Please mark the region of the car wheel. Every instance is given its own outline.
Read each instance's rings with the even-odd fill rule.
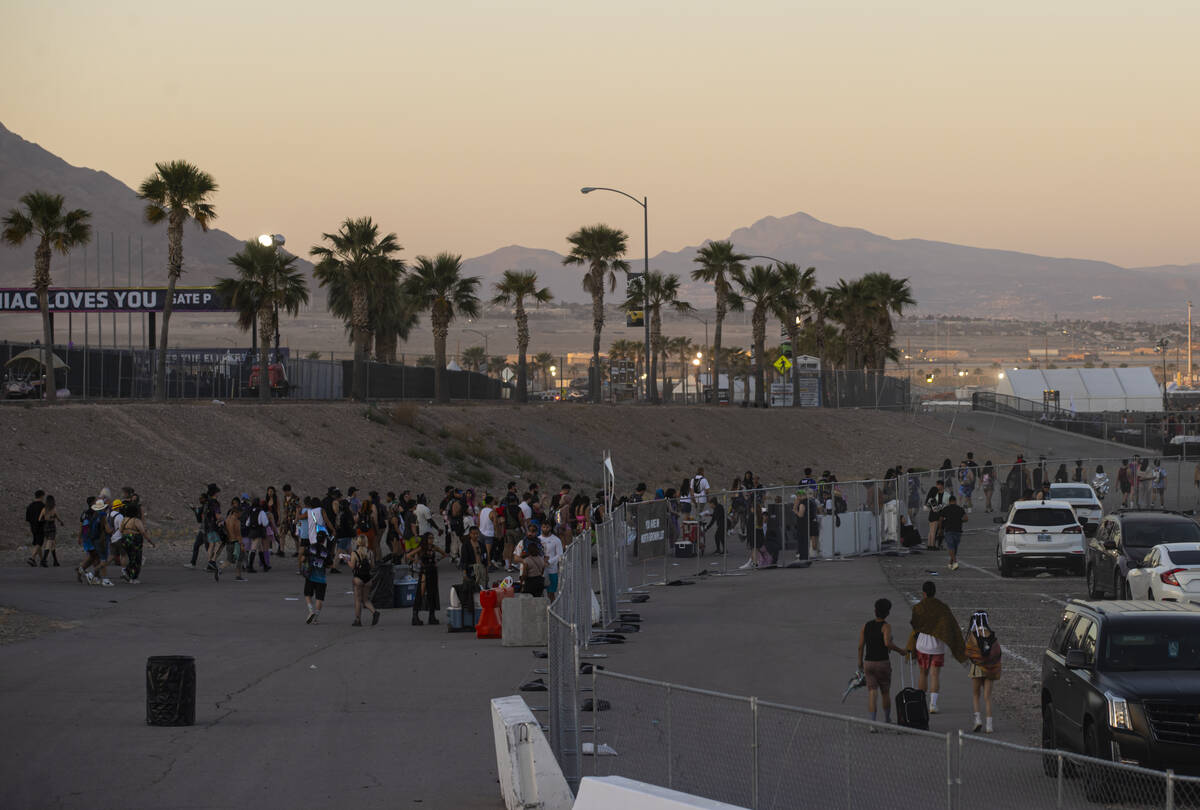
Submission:
[[[1089,761],[1083,768],[1084,790],[1087,800],[1095,802],[1109,802],[1113,797],[1114,792],[1108,779],[1105,766]],[[1095,759],[1109,759],[1100,755],[1099,736],[1094,723],[1089,722],[1085,727],[1084,739],[1085,753],[1088,757]]]
[[[1087,594],[1090,599],[1097,599],[1103,596],[1097,585],[1094,566],[1090,565],[1086,567],[1086,586]]]
[[[1000,575],[1001,577],[1008,578],[1013,576],[1013,561],[1002,557],[998,562]]]
[[[1131,590],[1129,585],[1126,580],[1121,580],[1121,589],[1122,599],[1129,600],[1133,599]]]
[[[1043,750],[1052,751],[1058,749],[1053,713],[1053,704],[1048,702],[1043,705],[1042,712],[1042,737],[1041,746]],[[1059,758],[1057,755],[1043,755],[1042,761],[1044,774],[1049,777],[1058,777]]]
[[[1124,599],[1125,587],[1123,581],[1118,573],[1114,577],[1112,592],[1114,599]]]

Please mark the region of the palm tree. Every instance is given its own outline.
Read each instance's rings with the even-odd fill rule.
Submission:
[[[565,265],[583,265],[587,267],[582,286],[592,297],[593,313],[593,353],[589,376],[589,384],[592,401],[598,404],[601,400],[600,349],[601,335],[604,322],[604,297],[606,280],[610,289],[615,291],[616,271],[629,272],[629,264],[621,258],[626,250],[627,235],[622,231],[603,224],[585,226],[567,237],[572,246],[570,253],[562,260]]]
[[[168,289],[163,308],[158,360],[154,387],[156,399],[165,401],[167,394],[166,380],[169,325],[176,285],[183,271],[183,226],[189,218],[194,221],[206,232],[216,213],[210,197],[219,189],[212,176],[186,161],[175,160],[168,162],[155,164],[156,172],[141,183],[138,193],[139,197],[147,201],[144,218],[152,225],[167,221],[168,251]]]
[[[445,381],[446,363],[446,341],[450,324],[456,316],[479,317],[480,302],[476,292],[481,278],[463,276],[461,255],[444,252],[431,259],[420,255],[405,282],[405,292],[412,300],[418,312],[429,311],[434,339],[435,371],[435,400],[441,403],[449,402],[449,389]]]
[[[50,269],[53,250],[65,255],[74,247],[86,244],[91,236],[90,213],[82,208],[63,212],[64,196],[43,191],[25,193],[19,200],[25,211],[14,208],[3,218],[3,241],[15,247],[20,246],[29,238],[37,239],[34,260],[34,285],[42,318],[43,334],[43,390],[46,401],[52,404],[56,402],[57,389],[53,362],[53,343],[48,293],[51,280]]]
[[[821,288],[814,286],[806,296],[806,306],[812,317],[813,321],[811,325],[814,351],[820,362],[821,372],[829,369],[830,355],[828,350],[829,336],[828,321],[831,317],[833,302],[830,288]]]
[[[713,342],[713,405],[719,402],[719,387],[722,353],[722,324],[728,310],[733,275],[743,270],[743,264],[749,257],[736,251],[730,241],[710,242],[700,249],[693,261],[700,266],[692,271],[692,279],[713,284],[716,297],[716,309]],[[730,394],[732,397],[732,385],[730,385]]]
[[[683,336],[670,339],[667,345],[668,351],[678,359],[680,366],[680,378],[684,383],[684,392],[685,398],[687,393],[686,381],[691,373],[689,368],[692,354],[696,347],[690,337]]]
[[[269,353],[269,336],[277,332],[279,311],[295,316],[310,299],[304,274],[295,267],[296,256],[282,253],[273,245],[265,246],[256,241],[248,241],[240,252],[228,260],[238,270],[238,278],[218,278],[216,285],[218,293],[230,302],[237,315],[237,326],[244,331],[251,329],[255,322],[259,323],[262,337],[259,348],[259,397],[265,404],[271,400]]]
[[[907,278],[896,278],[882,271],[865,274],[861,280],[870,299],[873,312],[871,319],[872,323],[869,360],[874,363],[874,369],[880,373],[884,371],[888,359],[896,359],[897,353],[893,346],[895,329],[891,314],[901,315],[904,307],[916,304]]]
[[[468,371],[479,372],[485,369],[487,365],[487,356],[483,346],[472,346],[465,349],[461,352],[460,361],[463,368]]]
[[[401,260],[380,261],[371,280],[366,286],[368,298],[368,348],[374,342],[374,359],[386,363],[394,363],[398,341],[407,339],[419,316],[402,292],[401,282],[405,267]],[[352,347],[354,346],[353,303],[351,285],[346,274],[336,274],[328,284],[327,308],[330,313],[343,321],[346,333]]]
[[[751,368],[749,360],[749,353],[740,347],[735,346],[727,349],[722,349],[722,361],[727,368],[729,383],[728,392],[729,404],[733,404],[734,388],[734,381],[739,377],[745,377],[744,392],[744,401],[748,401],[749,379]],[[714,348],[714,367],[718,359]],[[719,393],[714,388],[714,397]]]
[[[650,402],[661,403],[657,388],[657,357],[666,352],[666,343],[662,335],[661,316],[664,307],[669,307],[678,312],[690,312],[693,308],[688,302],[678,299],[681,290],[679,277],[675,274],[666,275],[657,271],[653,271],[633,279],[628,286],[625,305],[626,310],[644,308],[646,316],[650,318],[651,351],[651,366],[648,377],[649,385],[648,389]]]
[[[528,317],[525,308],[526,300],[532,301],[536,307],[548,302],[554,297],[547,287],[538,287],[538,279],[535,271],[505,270],[500,281],[495,284],[496,295],[492,300],[493,304],[512,306],[517,326],[517,343],[518,351],[516,400],[521,403],[528,402],[527,362],[527,353],[529,340]]]
[[[319,260],[313,272],[320,286],[330,288],[330,309],[348,293],[350,313],[349,319],[354,349],[352,392],[355,399],[365,399],[367,382],[366,367],[371,338],[371,314],[370,291],[375,286],[396,282],[405,267],[395,255],[402,249],[394,232],[380,238],[378,225],[369,217],[345,219],[336,233],[323,233],[322,238],[329,245],[315,245],[310,250],[310,255]],[[342,305],[338,303],[339,310],[343,312]]]
[[[801,271],[798,265],[790,262],[782,262],[778,266],[782,286],[788,297],[788,301],[795,306],[790,311],[780,312],[780,318],[787,332],[793,358],[799,355],[799,343],[802,326],[809,313],[809,296],[815,285],[815,267],[810,267]],[[800,407],[800,374],[791,373],[793,407]]]
[[[755,402],[758,407],[765,406],[765,335],[768,316],[774,313],[788,313],[794,311],[797,305],[784,289],[782,276],[774,266],[755,265],[747,272],[739,272],[734,275],[734,279],[739,288],[736,298],[731,297],[731,307],[736,300],[738,309],[747,304],[752,306],[752,329],[754,353]]]
[[[554,356],[549,352],[540,352],[532,357],[532,362],[535,369],[541,373],[543,383],[542,387],[543,391],[549,388],[549,369],[554,363]]]

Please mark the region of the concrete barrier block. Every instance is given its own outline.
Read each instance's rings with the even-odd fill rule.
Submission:
[[[507,810],[570,810],[574,798],[537,720],[520,696],[509,696],[491,700],[494,737],[501,791]]]
[[[689,795],[681,792],[616,776],[603,777],[586,777],[582,779],[573,810],[611,810],[617,808],[628,810],[744,810],[738,806]]]
[[[502,646],[546,646],[548,638],[547,599],[543,597],[534,597],[528,594],[516,594],[513,598],[506,600],[502,615]]]

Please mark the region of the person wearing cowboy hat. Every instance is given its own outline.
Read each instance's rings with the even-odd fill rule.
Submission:
[[[124,518],[122,511],[124,504],[121,498],[114,498],[106,511],[102,521],[104,528],[102,534],[106,535],[99,546],[101,560],[97,570],[101,585],[105,587],[112,587],[114,583],[107,578],[106,572],[110,563],[115,563],[119,569],[122,565],[121,555],[123,538],[122,525]]]

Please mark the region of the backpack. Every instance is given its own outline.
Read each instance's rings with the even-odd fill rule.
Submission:
[[[364,503],[360,508],[357,525],[359,529],[365,532],[372,528],[371,515],[370,508]]]
[[[252,539],[261,539],[264,535],[263,528],[259,523],[259,516],[262,512],[261,508],[251,506],[243,516],[242,521],[243,536]]]

